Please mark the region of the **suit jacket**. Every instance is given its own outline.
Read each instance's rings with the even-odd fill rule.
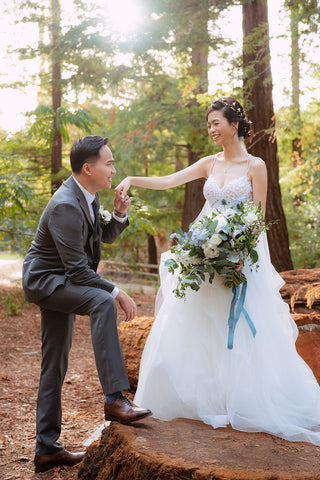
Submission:
[[[114,285],[100,277],[96,272],[100,259],[101,241],[111,244],[128,225],[128,221],[123,223],[119,222],[112,217],[111,221],[105,225],[99,225],[98,232],[94,227],[89,211],[87,201],[71,175],[55,193],[48,203],[41,217],[35,238],[24,260],[22,283],[26,300],[35,303],[48,296],[60,285],[65,284],[67,278],[74,284],[96,287],[112,292]],[[99,198],[96,193],[96,199],[99,209]]]

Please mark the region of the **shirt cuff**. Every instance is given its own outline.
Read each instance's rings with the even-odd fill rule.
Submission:
[[[125,223],[126,222],[128,217],[126,213],[126,216],[125,217],[121,217],[117,216],[114,212],[112,214],[113,218],[114,218],[121,223]]]
[[[111,295],[114,297],[112,298],[116,298],[119,292],[119,288],[115,286],[111,293]]]

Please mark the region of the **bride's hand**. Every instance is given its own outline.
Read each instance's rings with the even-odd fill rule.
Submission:
[[[126,178],[122,180],[118,186],[116,187],[115,191],[120,194],[121,197],[125,197],[125,196],[131,185],[130,179],[131,178],[127,177]]]

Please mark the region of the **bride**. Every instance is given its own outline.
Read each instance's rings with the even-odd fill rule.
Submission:
[[[320,446],[320,388],[311,370],[298,354],[295,347],[298,330],[278,290],[284,283],[271,264],[265,232],[261,234],[257,245],[259,269],[251,271],[245,261],[243,271],[247,279],[247,293],[244,305],[256,328],[255,338],[242,314],[235,330],[233,349],[227,349],[228,327],[228,317],[232,295],[231,289],[223,286],[223,280],[216,275],[213,284],[203,282],[198,292],[188,291],[185,300],[177,299],[172,292],[176,287],[178,273],[172,276],[164,265],[165,260],[172,255],[169,251],[163,254],[160,269],[161,284],[156,303],[156,318],[146,343],[141,362],[138,387],[134,401],[150,408],[157,419],[168,420],[179,417],[201,420],[215,428],[230,425],[236,429],[249,432],[266,432],[291,441],[308,441]],[[165,189],[177,186],[205,176],[204,195],[207,201],[200,216],[210,213],[224,204],[232,204],[237,200],[252,201],[266,209],[267,175],[264,161],[247,153],[242,138],[249,136],[249,124],[241,104],[233,98],[224,97],[212,103],[207,112],[208,132],[217,146],[221,144],[223,151],[215,155],[205,157],[182,171],[163,177],[126,177],[116,189],[124,195],[131,186],[155,189]]]

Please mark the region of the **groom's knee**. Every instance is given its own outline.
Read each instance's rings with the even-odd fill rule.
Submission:
[[[97,313],[97,312],[101,313],[106,314],[111,317],[115,317],[116,318],[117,313],[116,302],[114,297],[108,292],[104,290],[101,290],[97,296],[95,300],[95,304],[92,310],[92,313]]]

